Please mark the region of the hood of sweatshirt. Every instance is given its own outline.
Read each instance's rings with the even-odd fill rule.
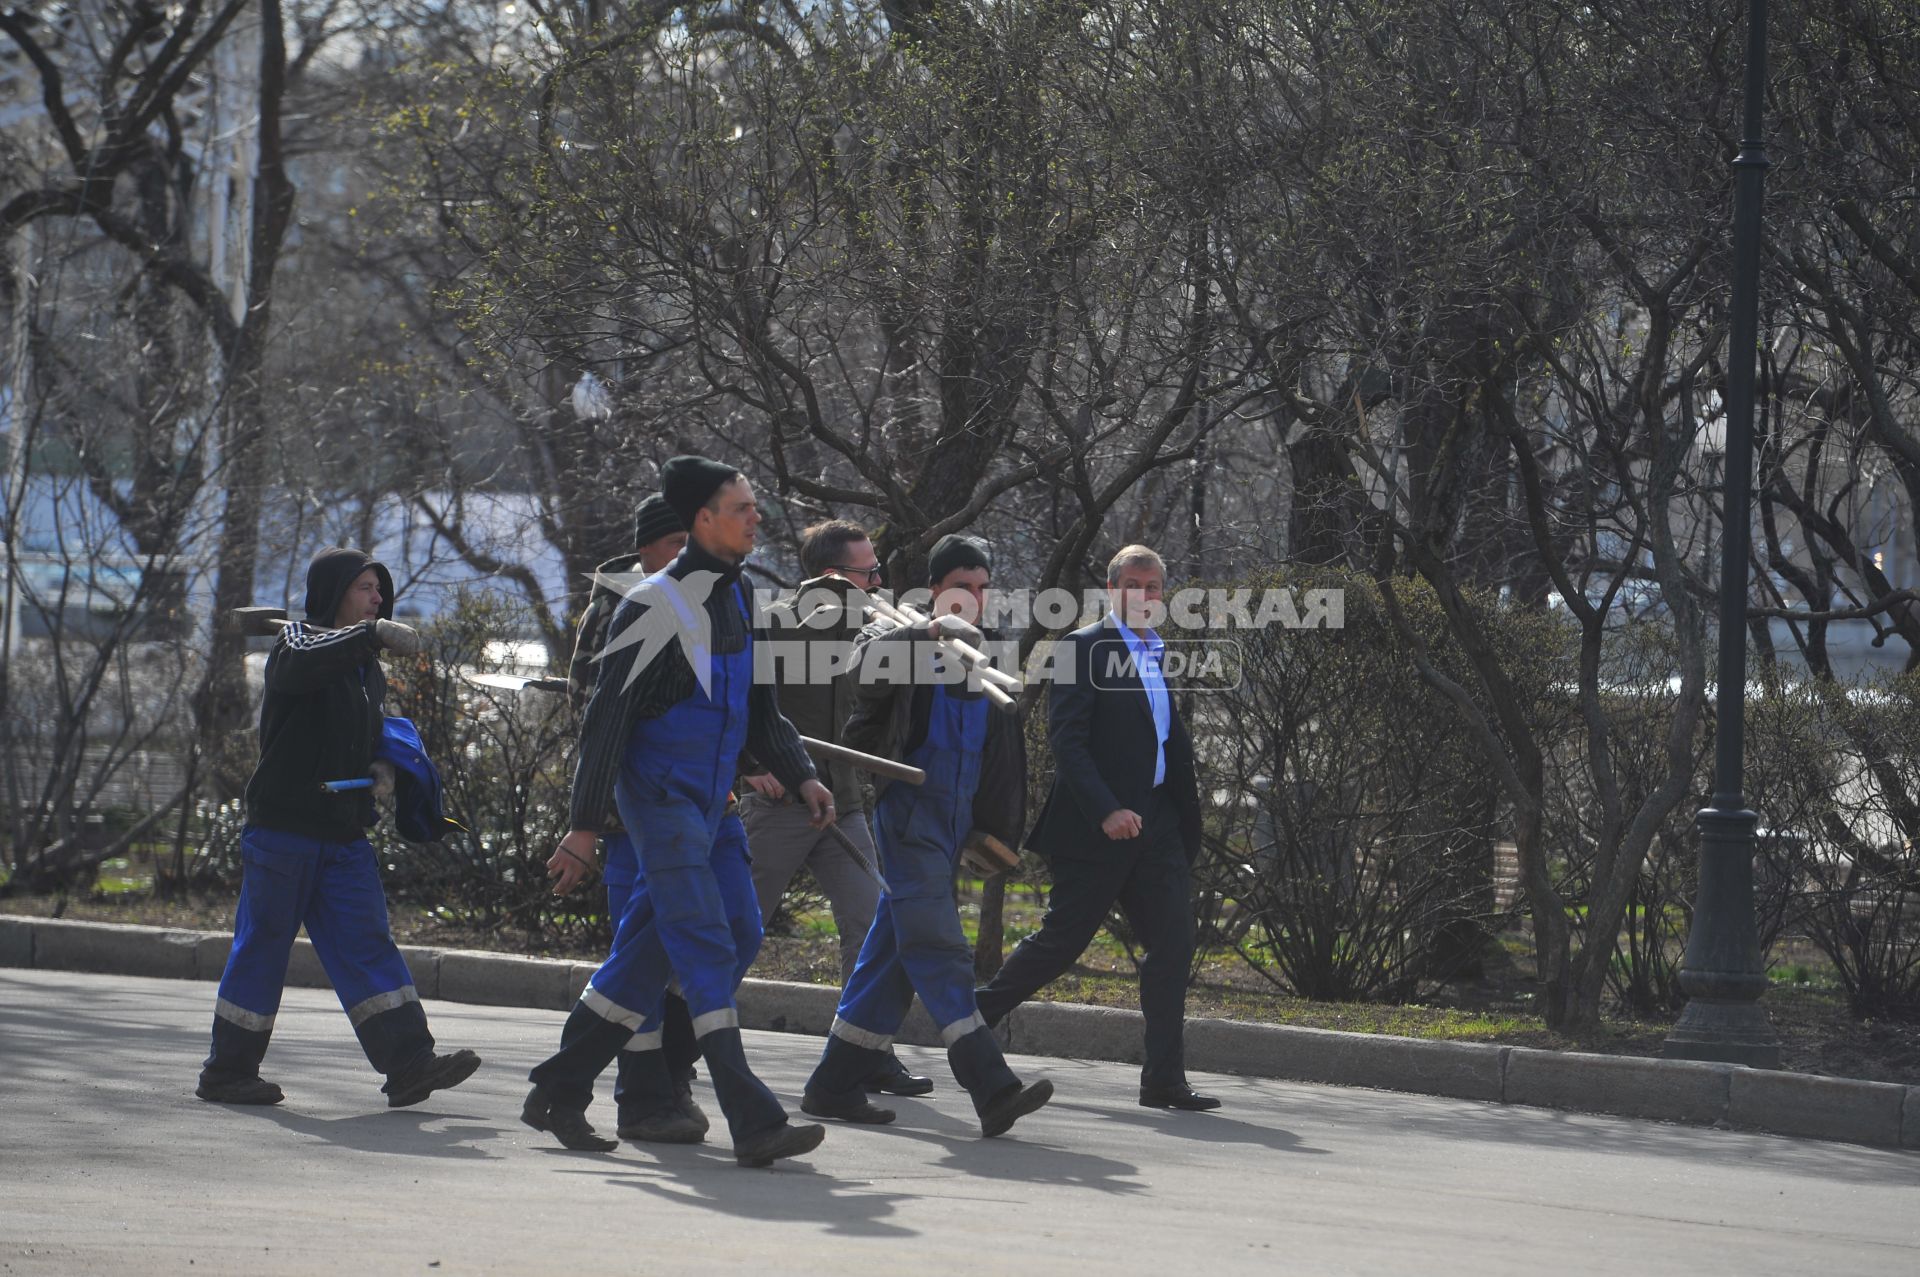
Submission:
[[[316,625],[331,626],[341,601],[352,582],[367,568],[375,569],[382,598],[379,615],[383,619],[393,618],[394,590],[389,570],[363,551],[341,547],[329,547],[318,552],[309,564],[305,605],[307,620]]]

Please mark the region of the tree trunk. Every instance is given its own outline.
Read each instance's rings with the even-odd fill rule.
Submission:
[[[1540,987],[1540,1011],[1549,1029],[1564,1029],[1577,1014],[1578,1002],[1569,995],[1572,987],[1570,929],[1565,913],[1565,902],[1553,886],[1543,844],[1543,823],[1540,806],[1535,805],[1531,811],[1517,814],[1515,834],[1516,857],[1533,924],[1537,974]]]
[[[227,398],[222,459],[227,498],[219,539],[211,640],[205,677],[194,701],[198,747],[219,793],[230,798],[240,792],[245,776],[241,763],[248,710],[243,637],[223,623],[235,608],[252,604],[266,473],[266,395],[261,373],[272,320],[272,280],[297,193],[285,170],[280,113],[286,86],[286,57],[281,0],[261,0],[258,158],[250,232],[250,259],[242,323],[226,355]]]
[[[245,783],[249,700],[244,664],[245,638],[224,621],[235,610],[253,602],[265,464],[257,430],[237,420],[228,434],[225,470],[228,480],[228,496],[218,541],[218,570],[213,599],[213,622],[205,675],[193,701],[199,755],[207,761],[209,776],[221,798],[237,797]],[[257,410],[257,404],[233,404],[233,417]],[[235,399],[255,399],[253,395],[237,391]]]

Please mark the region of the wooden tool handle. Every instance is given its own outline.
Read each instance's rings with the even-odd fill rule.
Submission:
[[[1023,691],[1023,684],[1018,678],[994,667],[986,654],[962,640],[943,636],[938,641],[949,646],[981,679],[984,688],[997,684],[1003,695],[995,698],[989,689],[989,697],[1004,708],[1012,703],[1012,697],[1004,694]],[[924,629],[932,624],[931,618],[872,596],[871,601],[874,610],[885,619],[906,628]]]
[[[945,640],[961,655],[982,678],[983,684],[995,685],[1008,692],[1018,692],[1024,689],[1020,679],[993,666],[986,654],[962,640],[950,638]]]
[[[927,776],[922,769],[803,735],[800,740],[809,751],[821,756],[843,762],[873,773],[901,780],[914,785],[924,784]]]

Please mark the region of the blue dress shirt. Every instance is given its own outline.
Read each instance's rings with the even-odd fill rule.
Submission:
[[[1162,669],[1161,658],[1165,648],[1165,641],[1151,630],[1139,635],[1128,628],[1116,615],[1110,614],[1110,618],[1126,644],[1149,702],[1157,736],[1154,787],[1164,784],[1166,773],[1166,744],[1171,730],[1171,704]]]

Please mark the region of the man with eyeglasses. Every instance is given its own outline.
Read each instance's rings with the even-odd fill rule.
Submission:
[[[794,594],[768,607],[768,663],[755,674],[777,680],[782,710],[802,735],[838,744],[857,695],[851,674],[836,673],[849,665],[854,640],[866,620],[859,594],[880,587],[884,574],[867,530],[848,520],[830,520],[805,529],[800,547],[801,566],[806,578]],[[744,783],[750,788],[741,805],[751,853],[754,884],[764,920],[769,922],[798,871],[805,865],[826,897],[838,931],[841,982],[848,980],[878,907],[879,887],[828,832],[811,826],[806,809],[788,800],[781,782],[743,756]],[[835,800],[838,827],[873,865],[878,860],[868,823],[866,783],[860,772],[843,763],[817,760]],[[905,1097],[931,1092],[931,1078],[912,1075],[890,1050],[868,1088]]]

